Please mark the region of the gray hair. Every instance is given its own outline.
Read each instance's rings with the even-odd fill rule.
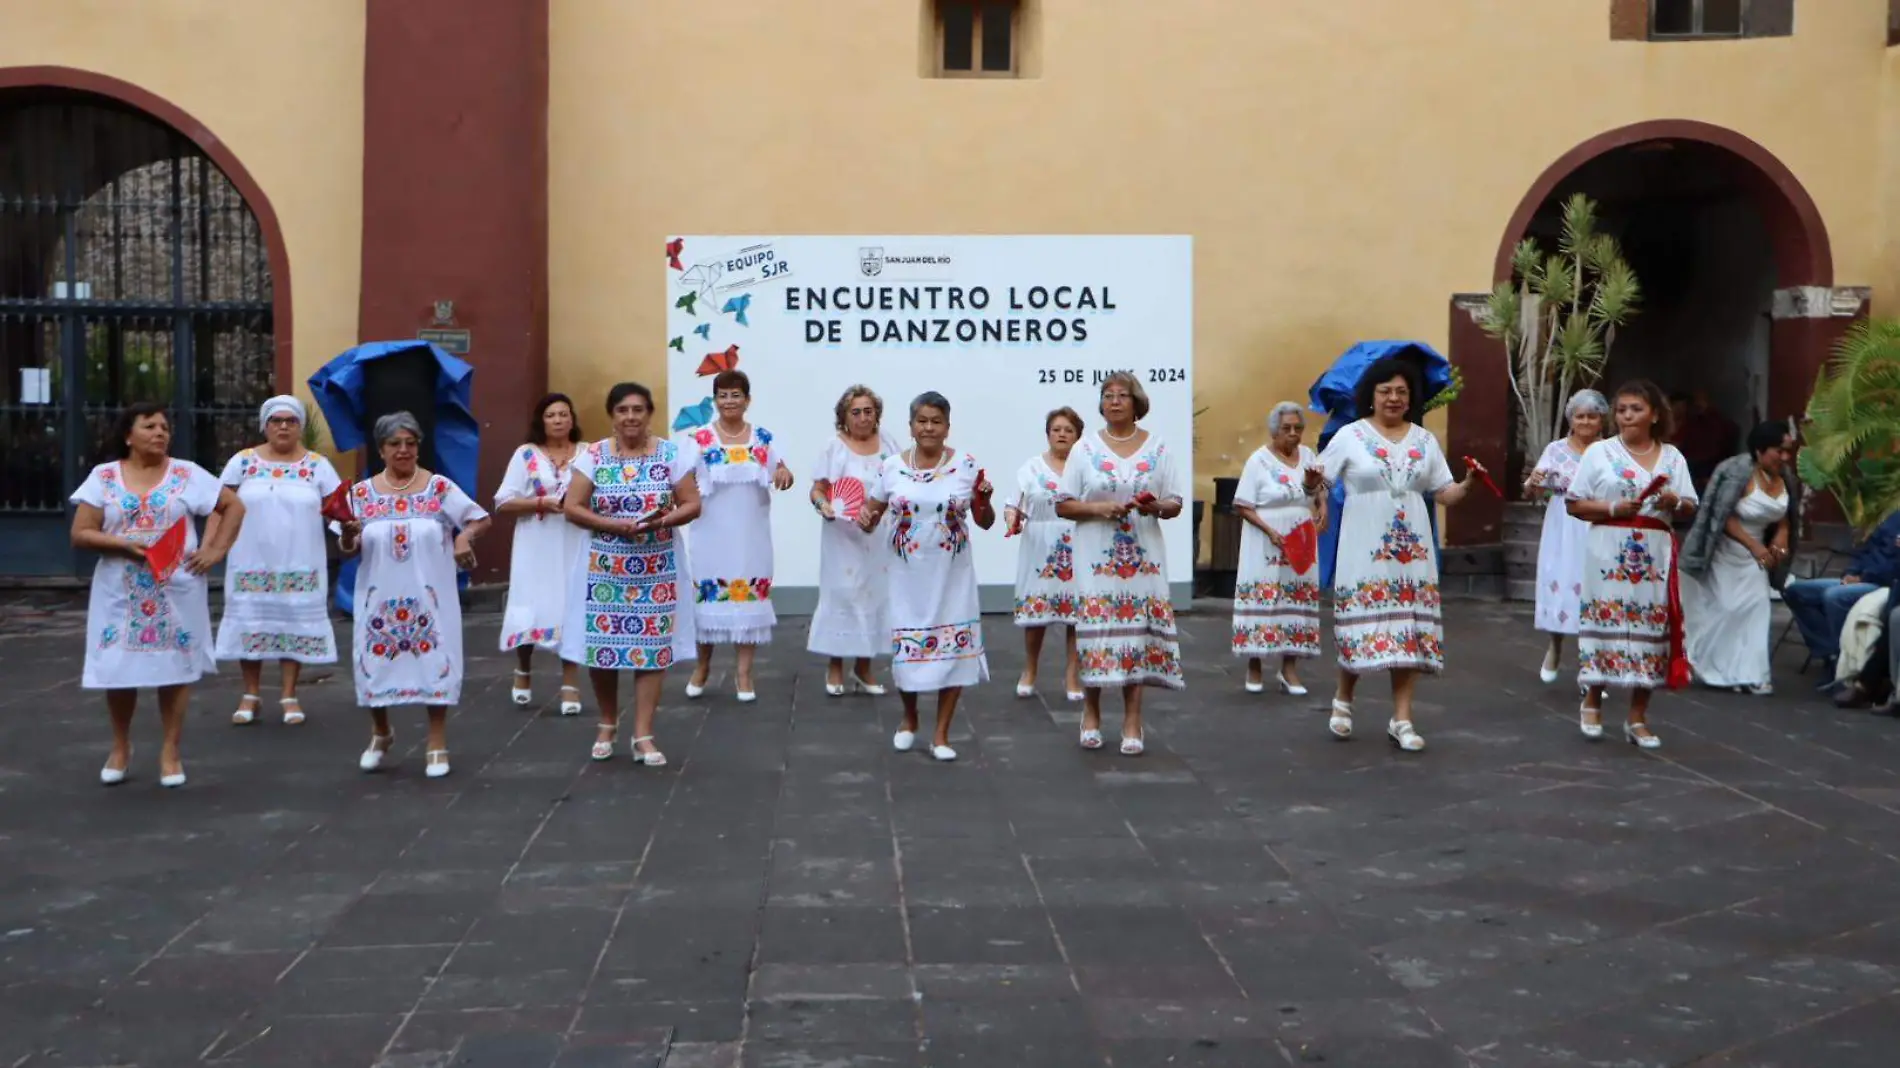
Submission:
[[[930,407],[940,410],[946,419],[951,415],[951,404],[941,393],[934,391],[927,391],[914,398],[909,407],[910,418],[915,419],[921,408]]]
[[[1111,386],[1121,385],[1129,395],[1135,418],[1138,421],[1145,418],[1151,409],[1149,398],[1145,389],[1135,374],[1124,370],[1118,370],[1107,375],[1102,382],[1098,395],[1105,394]],[[1102,406],[1098,403],[1098,413]]]
[[[1573,394],[1567,402],[1564,410],[1566,419],[1581,413],[1594,413],[1600,415],[1607,415],[1611,409],[1603,393],[1593,389],[1582,389]]]
[[[1270,434],[1277,434],[1285,417],[1290,415],[1300,418],[1304,423],[1304,414],[1301,405],[1290,401],[1284,401],[1275,405],[1270,411],[1267,422],[1267,427]]]
[[[405,410],[388,413],[378,418],[373,425],[372,438],[379,449],[391,438],[405,431],[413,435],[419,444],[424,437],[418,421],[410,412]]]

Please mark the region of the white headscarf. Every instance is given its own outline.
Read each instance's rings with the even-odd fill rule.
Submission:
[[[269,399],[262,404],[259,414],[259,423],[260,431],[267,430],[269,420],[275,416],[285,414],[294,416],[300,424],[307,422],[306,406],[296,397],[289,395],[279,395]]]

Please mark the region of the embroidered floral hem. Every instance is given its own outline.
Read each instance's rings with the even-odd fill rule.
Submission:
[[[508,651],[524,645],[537,647],[558,648],[560,637],[560,630],[556,627],[537,627],[505,634],[501,640],[500,651]]]
[[[316,635],[288,632],[243,631],[238,634],[239,660],[289,659],[305,663],[333,663],[336,659],[334,640],[330,635]]]

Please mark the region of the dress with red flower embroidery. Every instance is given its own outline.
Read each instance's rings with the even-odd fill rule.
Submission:
[[[186,685],[215,670],[206,580],[181,566],[161,585],[149,565],[117,556],[102,556],[94,568],[88,605],[86,647],[81,684],[86,690]],[[198,548],[198,532],[191,518],[207,516],[215,507],[220,491],[217,479],[195,463],[171,458],[159,483],[141,496],[124,483],[122,465],[117,461],[97,466],[70,499],[102,510],[104,533],[149,546],[181,519],[187,524],[187,553]]]
[[[1317,460],[1329,482],[1345,484],[1333,590],[1335,640],[1340,668],[1354,673],[1411,668],[1435,674],[1442,669],[1441,595],[1436,554],[1424,494],[1440,491],[1454,482],[1446,460],[1433,434],[1414,424],[1399,442],[1388,441],[1369,421],[1360,420],[1337,433]]]
[[[1668,576],[1675,549],[1673,537],[1661,531],[1592,524],[1585,539],[1578,645],[1580,687],[1661,689],[1667,686],[1670,663]],[[1669,476],[1668,489],[1690,503],[1697,499],[1687,462],[1673,446],[1662,444],[1653,470],[1645,470],[1616,436],[1593,443],[1585,452],[1567,492],[1568,500],[1635,501],[1656,474]],[[1653,497],[1642,506],[1642,515],[1664,519]]]
[[[575,563],[586,550],[587,531],[570,524],[559,510],[516,515],[511,553],[509,585],[500,635],[500,650],[505,651],[525,645],[558,650]],[[565,497],[573,465],[557,465],[542,448],[529,443],[516,450],[494,499],[497,506],[514,499],[560,500]]]
[[[969,454],[954,450],[933,470],[911,468],[903,452],[886,459],[877,485],[869,488],[869,498],[889,505],[885,523],[889,559],[888,600],[893,682],[901,692],[923,693],[978,684],[989,677],[981,626],[970,512],[979,466]]]
[[[770,431],[753,426],[745,443],[725,444],[711,426],[685,432],[681,444],[696,461],[694,470],[702,497],[702,513],[684,533],[695,590],[694,619],[698,643],[768,645],[777,619],[771,598],[774,569],[770,516],[771,475],[780,461]]]
[[[1018,627],[1035,628],[1058,624],[1074,625],[1078,618],[1079,602],[1075,571],[1075,522],[1057,517],[1055,501],[1062,476],[1053,470],[1044,456],[1039,453],[1024,464],[1017,475],[1018,495],[1012,503],[1023,516],[1015,590],[1014,621]]]
[[[1122,520],[1090,519],[1076,521],[1074,555],[1079,608],[1076,628],[1081,681],[1089,688],[1147,685],[1184,689],[1175,616],[1168,582],[1163,531],[1158,519],[1131,510]],[[1162,500],[1181,499],[1183,485],[1173,453],[1163,440],[1152,433],[1133,456],[1119,457],[1095,434],[1083,437],[1073,448],[1058,486],[1057,501],[1130,503],[1144,491]]]
[[[365,708],[412,704],[444,706],[457,704],[463,679],[462,630],[453,541],[457,529],[488,515],[458,487],[439,473],[417,490],[401,494],[382,493],[368,480],[351,488],[351,512],[361,524],[361,564],[355,579],[353,638],[354,678],[358,703]]]
[[[1232,624],[1231,652],[1240,657],[1317,657],[1319,653],[1320,611],[1319,567],[1316,561],[1303,573],[1296,571],[1264,533],[1250,523],[1242,525]],[[1305,471],[1318,463],[1312,450],[1303,445],[1298,448],[1296,465],[1288,467],[1270,447],[1262,446],[1247,460],[1236,490],[1235,505],[1249,505],[1268,526],[1281,536],[1313,518],[1313,508],[1304,488]]]
[[[221,474],[221,483],[234,489],[245,514],[225,567],[224,609],[217,633],[216,656],[229,660],[291,660],[308,664],[334,663],[337,655],[328,607],[327,552],[321,508],[323,500],[342,483],[328,460],[312,451],[295,460],[278,462],[247,448],[234,455]]]

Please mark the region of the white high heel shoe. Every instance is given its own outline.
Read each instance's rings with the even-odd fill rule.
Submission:
[[[1601,721],[1601,708],[1591,708],[1586,701],[1581,706],[1579,712],[1579,725],[1580,731],[1585,738],[1593,741],[1601,739],[1604,735],[1604,731]],[[1597,721],[1593,723],[1589,721],[1591,716],[1595,716]]]
[[[853,675],[849,684],[853,692],[875,697],[885,695],[887,691],[884,685],[872,682],[867,682]]]
[[[651,735],[634,738],[630,743],[630,751],[636,763],[648,767],[661,767],[666,765],[667,761],[665,755],[655,747],[651,752],[642,752],[638,747],[641,742],[653,743],[654,739]]]
[[[1559,667],[1554,649],[1547,649],[1546,655],[1540,666],[1539,676],[1541,682],[1547,685],[1557,682],[1559,678]]]
[[[161,775],[159,782],[161,786],[168,789],[181,787],[186,784],[187,778],[181,763],[179,772],[167,775]]]
[[[1659,750],[1662,746],[1662,742],[1654,733],[1650,731],[1646,723],[1633,725],[1626,722],[1623,727],[1623,734],[1627,742],[1645,750]],[[1642,734],[1636,733],[1640,729]]]
[[[445,777],[450,773],[449,752],[445,750],[429,750],[426,755],[426,766],[425,773],[428,778],[440,778]]]
[[[102,785],[110,786],[120,784],[125,781],[132,754],[129,748],[126,757],[126,767],[114,768],[107,765],[102,767],[99,773],[99,778]]]
[[[1297,697],[1307,696],[1310,692],[1304,685],[1289,681],[1282,675],[1277,675],[1276,679],[1280,692],[1287,695]]]
[[[232,714],[231,721],[233,725],[250,725],[256,720],[257,706],[262,702],[258,694],[241,694],[239,706]],[[250,702],[250,707],[245,707],[246,702]]]
[[[1265,692],[1265,684],[1261,681],[1256,681],[1249,679],[1243,683],[1245,692],[1252,694],[1260,694]]]
[[[1351,738],[1353,730],[1352,718],[1353,708],[1352,703],[1335,698],[1332,702],[1329,729],[1337,739],[1346,740]]]
[[[689,699],[697,699],[705,694],[707,687],[701,684],[696,684],[689,679],[684,688],[684,695]]]
[[[511,701],[518,706],[525,706],[531,703],[532,699],[531,687],[519,685],[518,681],[531,678],[527,673],[516,670],[513,677],[518,683],[511,686]]]
[[[578,687],[564,686],[560,689],[561,697],[559,712],[561,716],[575,716],[581,714],[582,708]]]
[[[306,717],[301,707],[300,700],[295,697],[280,698],[280,706],[282,721],[285,725],[299,725],[305,722]]]
[[[1425,739],[1417,733],[1409,720],[1389,720],[1387,735],[1394,745],[1406,752],[1419,752],[1425,749]]]
[[[1035,686],[1018,681],[1015,687],[1015,695],[1020,699],[1026,699],[1035,697]]]
[[[393,733],[385,735],[373,734],[370,746],[359,756],[359,768],[365,772],[373,772],[383,769],[388,753],[393,745]]]

